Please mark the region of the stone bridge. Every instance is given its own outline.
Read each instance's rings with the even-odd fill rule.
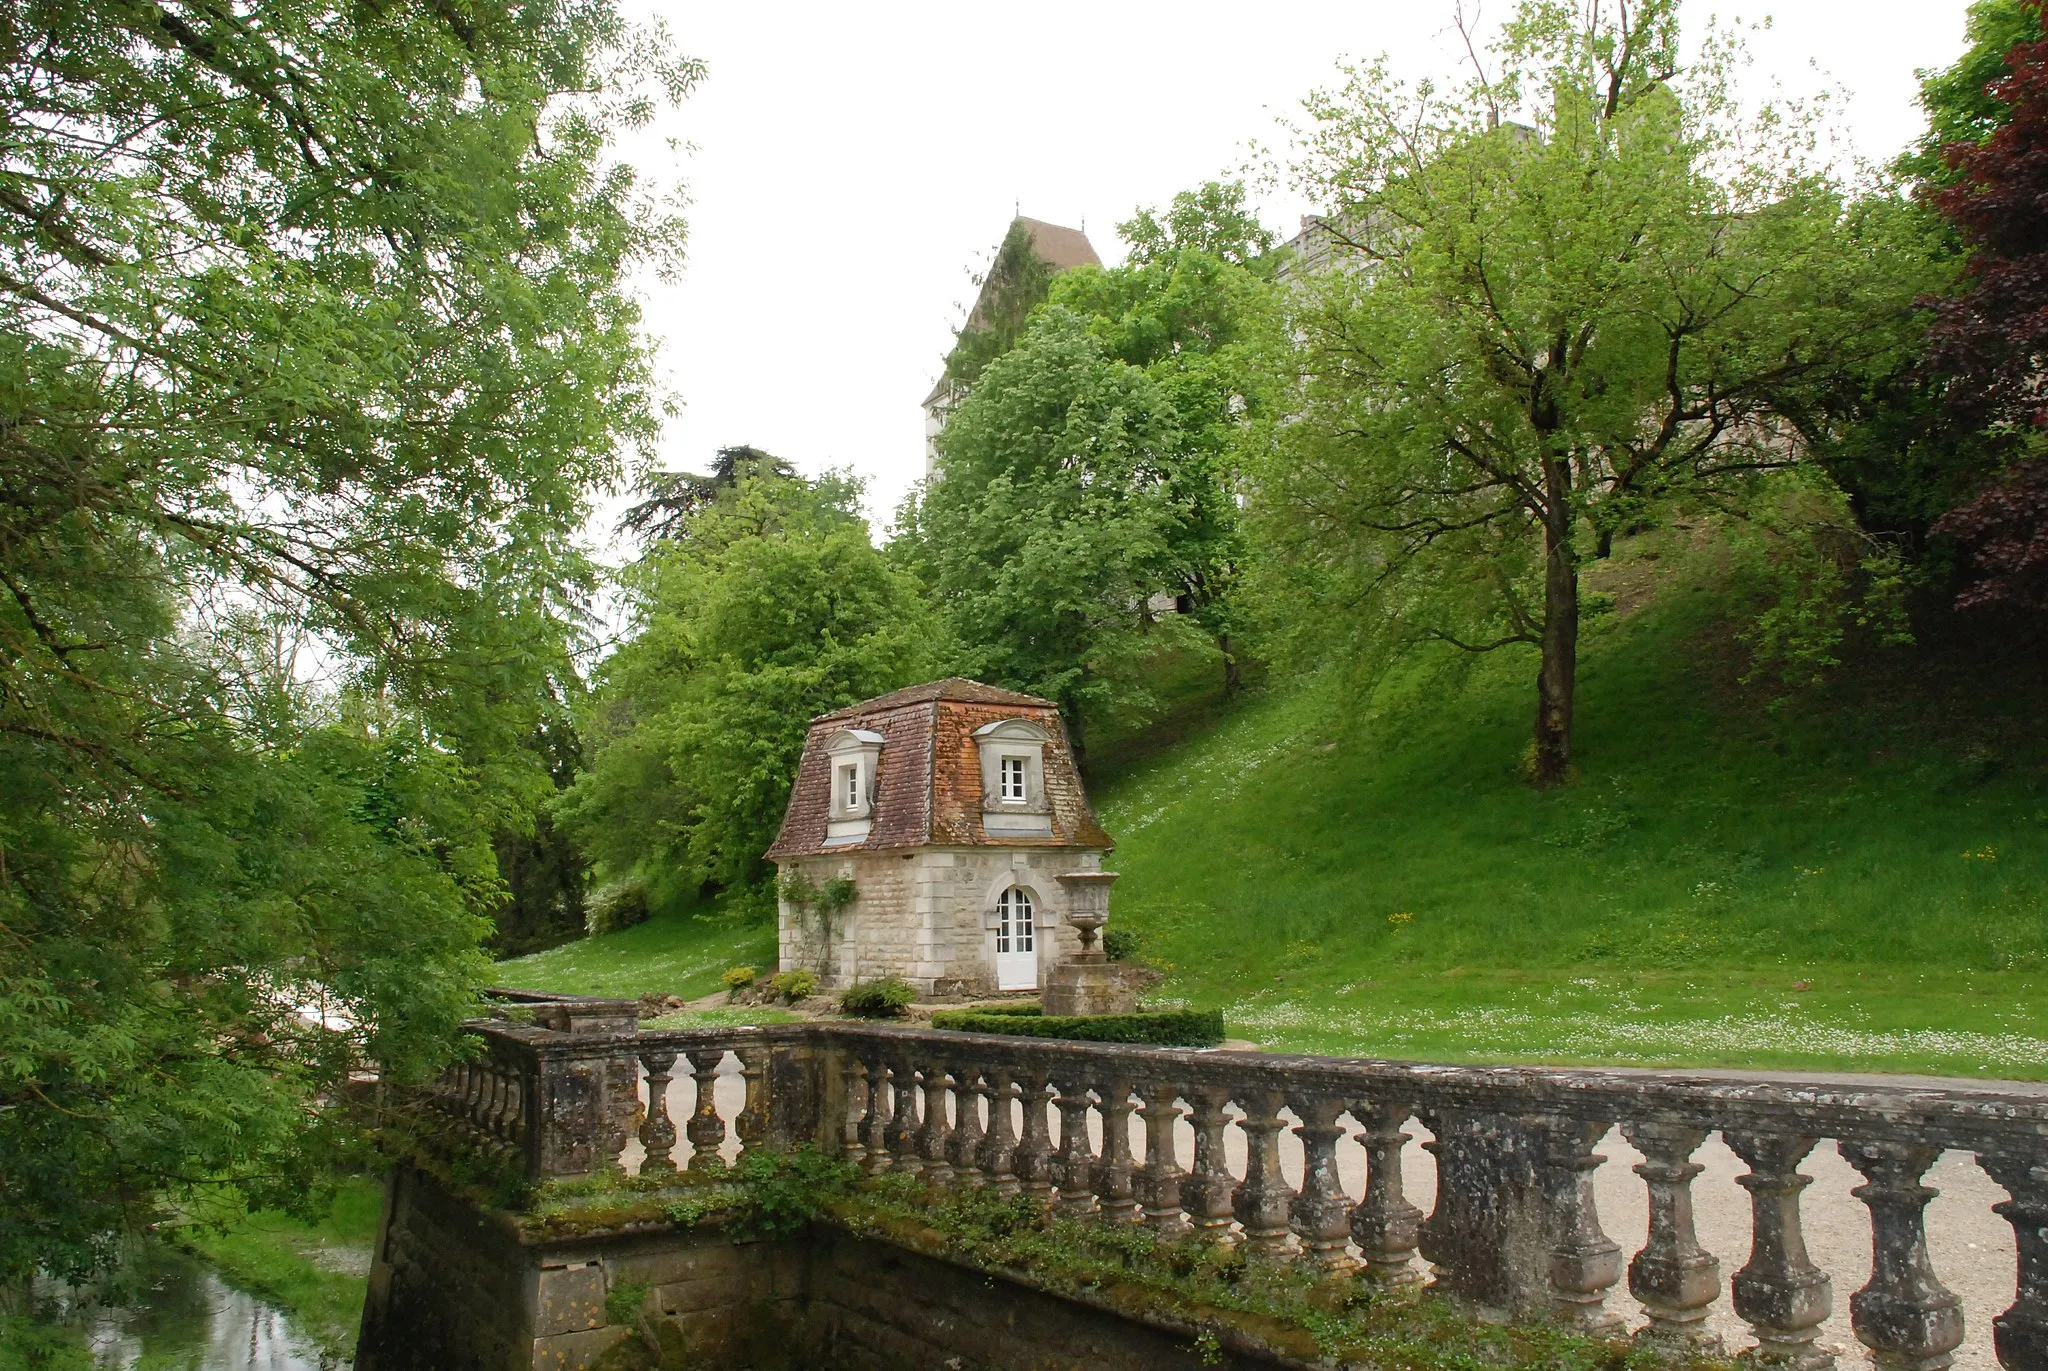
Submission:
[[[498,1175],[564,1190],[719,1175],[746,1151],[817,1147],[872,1176],[913,1175],[932,1203],[964,1186],[1029,1197],[1065,1216],[1242,1250],[1247,1260],[1314,1275],[1316,1291],[1425,1289],[1477,1320],[1545,1320],[1598,1338],[1633,1338],[1677,1363],[1726,1355],[1802,1371],[1853,1365],[2048,1371],[2048,1089],[2004,1083],[1452,1066],[1046,1041],[844,1022],[705,1030],[640,1030],[630,1003],[502,993],[505,1018],[475,1024],[481,1052],[400,1110],[436,1122],[443,1164],[402,1166],[392,1176],[357,1370],[630,1366],[619,1348],[652,1325],[697,1365],[759,1362],[764,1339],[798,1365],[1022,1368],[1348,1365],[1316,1347],[1171,1308],[1124,1309],[852,1229],[821,1229],[796,1242],[740,1242],[633,1208],[567,1230],[481,1201],[447,1177]],[[1698,1209],[1747,1218],[1738,1232],[1696,1220],[1696,1186],[1741,1200]],[[1968,1254],[1937,1272],[1932,1254]]]

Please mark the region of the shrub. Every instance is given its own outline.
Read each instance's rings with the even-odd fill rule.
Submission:
[[[1002,1006],[991,1009],[949,1010],[934,1014],[931,1025],[937,1029],[1088,1041],[1137,1043],[1161,1046],[1213,1047],[1225,1038],[1221,1010],[1185,1010],[1085,1016],[1047,1016],[1036,1006]]]
[[[806,997],[816,990],[818,983],[817,973],[807,969],[794,969],[779,973],[768,981],[769,988],[786,1002],[793,1003]]]
[[[593,892],[586,903],[585,926],[587,935],[596,936],[617,932],[646,921],[651,912],[648,886],[644,879],[633,877],[608,883]]]
[[[732,992],[737,992],[753,985],[757,978],[757,969],[751,966],[733,966],[721,973],[721,982]]]
[[[1105,956],[1112,962],[1135,962],[1140,954],[1141,938],[1137,931],[1121,927],[1104,929],[1101,935],[1101,943]]]
[[[869,981],[858,981],[840,994],[839,1004],[842,1011],[862,1017],[877,1018],[899,1016],[905,1007],[916,1001],[917,992],[914,987],[899,978],[891,976]]]

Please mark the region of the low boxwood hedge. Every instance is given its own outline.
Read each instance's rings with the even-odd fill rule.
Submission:
[[[1088,1016],[1047,1016],[1040,1006],[1026,1004],[939,1011],[932,1016],[932,1026],[938,1029],[1088,1041],[1136,1043],[1163,1046],[1207,1047],[1219,1044],[1225,1037],[1221,1010],[1176,1010]]]

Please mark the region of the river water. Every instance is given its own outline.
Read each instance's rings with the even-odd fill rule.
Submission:
[[[349,1361],[323,1354],[317,1341],[297,1329],[289,1315],[264,1300],[232,1287],[201,1260],[168,1248],[148,1244],[131,1256],[118,1295],[109,1301],[80,1302],[72,1306],[72,1318],[83,1327],[97,1367],[107,1371],[348,1371]]]

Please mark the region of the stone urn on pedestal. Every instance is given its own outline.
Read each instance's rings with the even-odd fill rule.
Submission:
[[[1100,945],[1098,935],[1108,917],[1109,886],[1117,879],[1117,872],[1072,872],[1056,876],[1066,895],[1065,921],[1079,932],[1082,948],[1052,970],[1043,994],[1044,1012],[1050,1016],[1092,1015],[1134,1012],[1137,996],[1109,962]]]

